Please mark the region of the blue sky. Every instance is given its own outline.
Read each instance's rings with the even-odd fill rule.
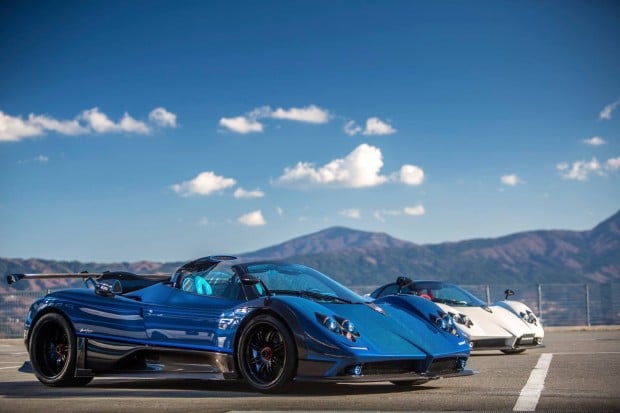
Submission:
[[[620,209],[620,3],[613,1],[289,1],[273,2],[63,1],[55,2],[3,1],[0,10],[0,256],[106,261],[183,260],[211,254],[247,252],[336,225],[385,233],[420,244],[499,236],[534,229],[588,229]]]

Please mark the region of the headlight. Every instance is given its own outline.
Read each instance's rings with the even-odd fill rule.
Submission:
[[[445,313],[441,313],[437,316],[433,315],[431,317],[437,327],[442,330],[448,333],[453,335],[458,336],[459,334],[454,321],[452,315]]]
[[[473,325],[473,321],[466,315],[461,313],[455,314],[451,313],[449,314],[453,316],[454,321],[459,324],[461,324],[468,327],[472,327]]]
[[[354,324],[350,321],[348,320],[344,320],[342,324],[343,329],[347,332],[350,333],[355,333],[356,330]]]
[[[340,333],[341,331],[339,324],[332,318],[330,317],[325,317],[323,324],[326,328],[335,333]]]
[[[336,334],[344,336],[348,339],[354,342],[356,341],[356,337],[359,337],[360,335],[355,326],[354,323],[344,318],[327,316],[317,313],[316,314],[317,320],[326,328],[332,332]]]
[[[537,325],[537,320],[536,316],[531,312],[532,311],[526,310],[526,312],[520,312],[520,315],[523,320],[527,322],[532,324]]]

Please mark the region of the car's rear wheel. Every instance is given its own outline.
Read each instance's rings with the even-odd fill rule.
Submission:
[[[56,313],[48,313],[40,318],[35,324],[32,330],[29,347],[29,353],[33,369],[38,380],[49,386],[83,386],[91,381],[93,377],[74,377],[77,357],[76,338],[72,328],[64,317]]]
[[[294,340],[286,326],[275,317],[268,315],[259,315],[251,320],[242,332],[237,349],[237,362],[243,378],[255,389],[262,392],[276,392],[284,389],[292,383],[296,370],[296,352]]]
[[[505,349],[501,350],[503,353],[511,355],[523,353],[527,349]]]

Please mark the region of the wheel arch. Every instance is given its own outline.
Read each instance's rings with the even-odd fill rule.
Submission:
[[[287,306],[277,303],[281,305],[257,308],[244,318],[237,329],[233,343],[233,351],[235,355],[234,360],[234,366],[236,374],[240,376],[240,372],[236,355],[240,339],[246,327],[250,321],[261,315],[269,315],[279,320],[285,327],[291,335],[295,343],[296,369],[300,358],[306,358],[308,353],[304,338],[304,333],[300,323],[293,311]],[[287,311],[291,317],[285,317]]]
[[[53,313],[57,314],[65,319],[65,320],[72,329],[75,336],[76,330],[75,325],[67,314],[63,311],[55,307],[48,306],[37,312],[37,313],[33,318],[30,323],[25,341],[28,350],[29,352],[30,346],[30,341],[34,327],[42,317],[48,314]]]

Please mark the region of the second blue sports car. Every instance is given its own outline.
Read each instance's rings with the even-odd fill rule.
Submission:
[[[78,386],[88,384],[95,376],[119,374],[162,375],[169,374],[208,378],[243,379],[254,389],[265,392],[283,391],[293,380],[338,382],[391,381],[397,384],[416,384],[440,377],[453,377],[474,374],[465,366],[469,355],[469,343],[456,328],[450,315],[428,300],[409,295],[389,296],[372,301],[358,295],[317,271],[302,265],[277,262],[248,262],[227,256],[213,256],[194,260],[182,266],[171,276],[142,276],[124,272],[111,272],[96,274],[12,274],[7,277],[10,284],[24,278],[82,277],[91,288],[66,289],[50,293],[32,304],[26,319],[25,342],[36,378],[48,386]]]

